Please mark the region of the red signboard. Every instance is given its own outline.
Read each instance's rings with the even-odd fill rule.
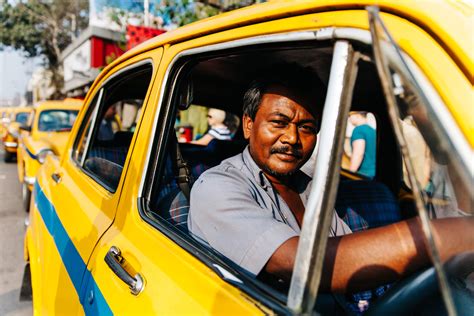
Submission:
[[[111,60],[115,59],[124,53],[122,49],[121,49],[116,42],[93,36],[91,39],[91,68],[98,68],[106,66],[108,63],[107,57]]]
[[[127,50],[129,50],[134,47],[143,42],[151,38],[166,32],[165,30],[157,29],[149,27],[139,26],[127,25]]]

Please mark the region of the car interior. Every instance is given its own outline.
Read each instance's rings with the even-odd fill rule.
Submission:
[[[242,102],[244,91],[261,70],[283,63],[294,63],[312,69],[327,85],[332,55],[332,43],[319,44],[318,46],[303,44],[286,47],[247,48],[241,51],[224,54],[220,56],[208,56],[189,61],[183,68],[187,69],[187,78],[182,82],[192,86],[192,104],[221,109],[238,117],[242,116]],[[351,210],[358,213],[368,209],[373,210],[373,214],[359,214],[369,219],[369,228],[382,226],[402,219],[397,197],[401,189],[402,170],[401,165],[401,158],[392,128],[388,121],[388,115],[384,97],[378,85],[378,78],[375,66],[371,63],[361,59],[358,64],[359,70],[356,82],[351,110],[371,112],[381,124],[377,124],[377,173],[375,181],[371,181],[362,176],[342,169],[336,209],[343,219],[350,204]],[[192,188],[192,181],[198,178],[203,171],[218,164],[223,160],[241,152],[247,146],[240,127],[231,142],[213,139],[206,147],[189,143],[177,143],[173,128],[167,136],[167,159],[161,175],[161,185],[155,186],[150,203],[150,210],[172,222],[174,217],[166,211],[182,185],[176,180],[179,176],[179,167],[176,163],[176,146],[189,170],[185,171],[189,183],[185,184]],[[185,216],[180,213],[176,224],[184,229]],[[368,202],[378,207],[366,208]],[[407,212],[405,218],[415,214]],[[378,200],[373,200],[374,193]],[[176,117],[177,109],[173,112]]]
[[[99,104],[96,98],[93,102],[94,106],[89,108],[87,124],[81,127],[80,137],[75,144],[76,159],[79,163],[84,153],[84,169],[87,173],[100,182],[110,191],[114,192],[119,182],[135,130],[136,125],[148,88],[151,78],[151,65],[146,65],[125,73],[122,77],[110,80],[103,89],[103,97]],[[93,125],[94,111],[99,111],[93,130],[89,127]],[[86,153],[84,150],[89,140],[90,145]]]

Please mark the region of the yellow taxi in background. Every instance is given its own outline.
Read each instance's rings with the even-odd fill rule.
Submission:
[[[25,210],[28,212],[31,193],[35,180],[36,174],[38,169],[44,161],[47,155],[52,154],[58,159],[62,153],[68,140],[69,134],[76,119],[78,113],[83,103],[82,100],[74,99],[65,99],[54,101],[45,101],[36,106],[34,112],[34,116],[30,122],[25,121],[24,124],[19,126],[21,133],[17,155],[17,164],[19,181],[22,185],[22,195]]]
[[[7,107],[4,107],[0,108],[0,138],[4,139],[3,138],[3,136],[6,130],[6,128],[10,120],[9,115],[10,110],[11,112],[11,108]]]
[[[8,123],[5,127],[2,139],[5,153],[4,158],[4,162],[11,162],[16,156],[18,145],[18,139],[20,135],[20,126],[27,124],[33,112],[32,107],[22,107],[18,108],[12,108],[8,116]]]
[[[474,28],[471,3],[450,1],[422,2],[386,0],[322,0],[318,1],[271,1],[213,17],[158,36],[127,52],[103,70],[91,86],[61,158],[46,154],[34,185],[25,240],[25,281],[31,276],[34,314],[139,315],[214,315],[314,314],[351,314],[367,308],[371,314],[472,314],[472,277],[454,275],[462,282],[455,286],[448,282],[456,272],[472,270],[472,261],[456,256],[455,264],[446,265],[439,259],[430,227],[431,218],[472,215],[474,118],[472,114],[473,76],[472,33]],[[228,141],[213,140],[206,146],[178,142],[175,128],[191,105],[220,109],[241,118],[243,93],[258,74],[285,63],[307,68],[327,86],[327,93],[319,138],[319,147],[309,171],[314,180],[305,214],[289,291],[279,291],[212,248],[193,238],[187,227],[188,193],[201,172],[242,151],[246,144],[240,128]],[[382,292],[370,291],[371,299],[359,293],[333,294],[319,289],[330,221],[334,208],[353,230],[372,229],[419,215],[425,229],[421,235],[412,237],[428,240],[425,251],[432,254],[432,265],[384,288]],[[372,180],[350,177],[340,168],[349,111],[368,111],[377,119],[377,149],[376,174]],[[414,148],[421,148],[430,163],[427,172],[415,171]],[[117,115],[122,119],[120,128],[113,127],[112,118]],[[350,220],[355,213],[364,225],[359,227]],[[369,265],[364,273],[389,268]],[[404,167],[409,176],[404,180]]]

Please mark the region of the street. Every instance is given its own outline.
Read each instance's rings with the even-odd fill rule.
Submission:
[[[17,172],[16,163],[5,163],[3,159],[3,147],[0,152],[0,259],[0,315],[32,315],[32,306],[31,301],[23,302],[19,302],[20,290],[24,267],[23,253],[24,223],[26,215],[22,208],[21,189],[17,176]]]

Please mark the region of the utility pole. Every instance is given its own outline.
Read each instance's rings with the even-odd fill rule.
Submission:
[[[149,15],[149,0],[144,0],[144,26],[148,27],[150,26]]]

